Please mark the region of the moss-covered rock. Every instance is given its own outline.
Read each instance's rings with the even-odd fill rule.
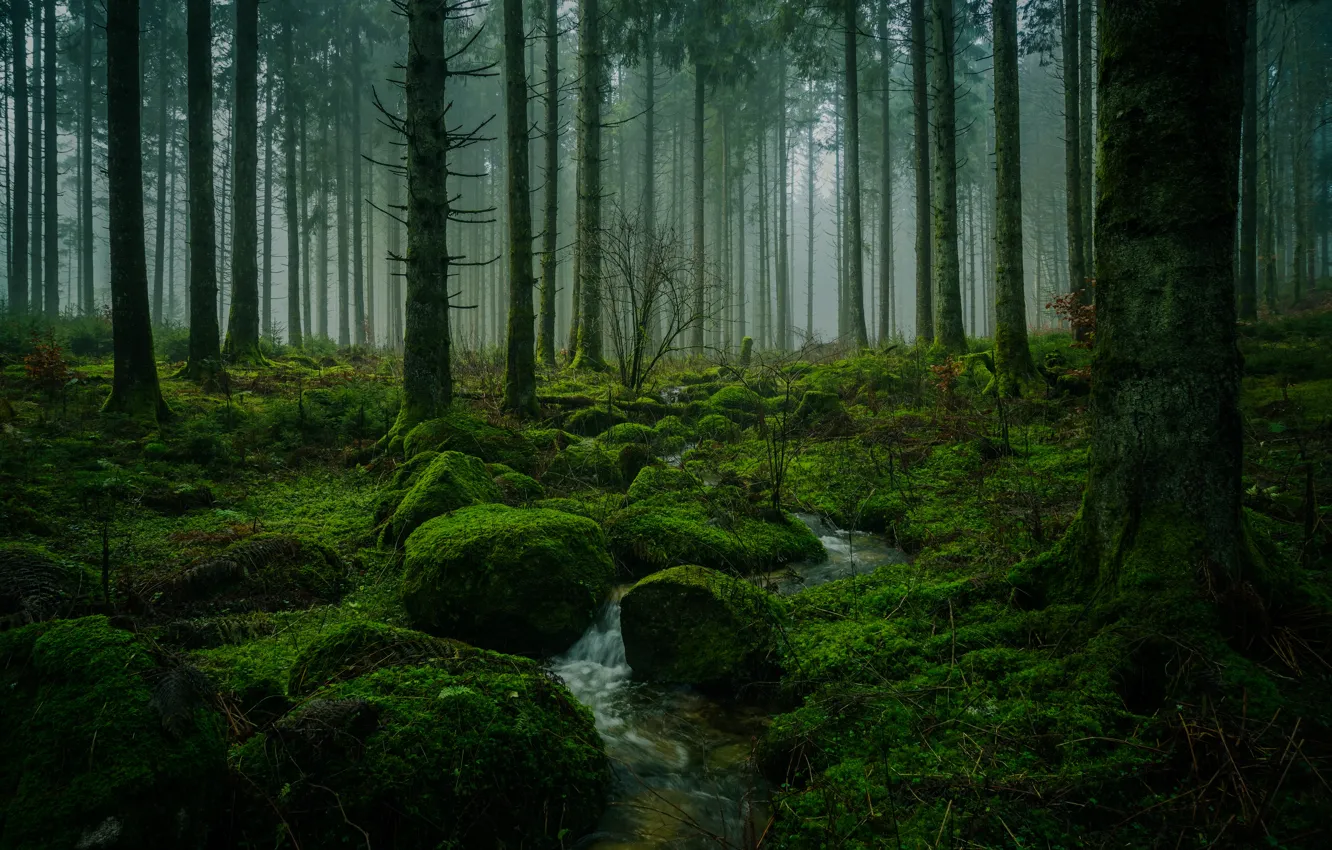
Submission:
[[[530,471],[535,465],[537,449],[523,434],[492,425],[461,410],[454,410],[444,417],[420,423],[404,439],[404,452],[409,459],[421,451],[460,452],[472,455],[490,463],[503,463],[517,470]]]
[[[746,573],[770,572],[790,563],[821,560],[827,556],[818,538],[802,523],[787,515],[765,519],[756,515],[736,514],[721,508],[714,508],[702,500],[672,494],[643,499],[612,515],[606,524],[607,539],[616,561],[634,575],[640,576],[675,566],[697,564],[717,570]]]
[[[236,753],[235,766],[275,804],[282,824],[306,847],[373,847],[527,848],[549,850],[566,846],[593,829],[605,804],[610,771],[590,714],[567,691],[532,662],[510,657],[504,670],[460,656],[418,665],[385,667],[330,686],[278,723],[270,733],[253,738]],[[253,834],[232,838],[272,841],[261,819]],[[256,802],[255,813],[263,815],[268,804]]]
[[[695,431],[700,439],[722,442],[731,442],[739,436],[740,428],[732,418],[716,413],[712,413],[701,417],[695,427]]]
[[[566,490],[593,487],[622,490],[625,484],[617,457],[591,439],[570,445],[554,457],[542,481]]]
[[[558,511],[485,505],[464,509],[426,523],[407,539],[403,600],[411,625],[429,633],[453,637],[484,647],[527,655],[547,655],[567,649],[590,625],[609,588],[613,570],[601,529],[593,521]]]
[[[627,416],[622,411],[613,407],[609,409],[603,405],[578,410],[569,416],[565,424],[565,430],[587,438],[602,434],[612,427],[628,422]]]
[[[440,453],[431,449],[427,451],[420,451],[402,463],[395,469],[390,488],[408,490]]]
[[[833,393],[809,389],[801,398],[795,412],[795,417],[798,422],[807,427],[842,430],[850,426],[851,421],[839,396]]]
[[[620,447],[617,456],[617,460],[621,475],[621,481],[632,482],[643,469],[653,464],[656,459],[650,447],[640,443],[629,443]]]
[[[78,568],[62,563],[41,547],[15,542],[0,543],[0,629],[22,626],[60,616],[67,616],[88,595],[92,585],[91,578]]]
[[[624,496],[613,493],[609,494],[598,491],[590,491],[584,493],[563,497],[541,499],[531,504],[532,508],[555,510],[590,519],[599,525],[624,504]]]
[[[386,525],[381,540],[381,545],[400,545],[415,529],[428,520],[461,508],[481,503],[494,503],[502,501],[502,493],[491,478],[483,462],[474,456],[451,451],[440,453],[420,476],[410,491],[406,494]]]
[[[764,401],[757,393],[746,387],[732,384],[721,388],[709,398],[708,405],[715,411],[725,416],[743,427],[747,427],[756,421],[764,409]]]
[[[151,648],[129,633],[112,628],[103,616],[46,623],[0,633],[0,786],[0,846],[11,848],[136,847],[155,848],[200,847],[215,803],[225,782],[226,742],[221,717],[212,707],[207,679],[189,668],[168,668],[156,662]]]
[[[636,443],[647,446],[652,446],[657,442],[658,433],[653,427],[636,423],[623,423],[612,427],[599,437],[600,441],[608,444],[617,445]]]
[[[159,606],[163,611],[180,616],[193,616],[261,610],[270,611],[307,608],[314,604],[338,601],[349,587],[349,571],[345,562],[330,548],[313,540],[277,533],[259,533],[234,544],[218,554],[197,560],[169,579],[161,589]]]
[[[628,498],[631,503],[641,501],[665,494],[680,493],[701,494],[703,490],[702,482],[693,475],[685,470],[674,467],[650,466],[643,468],[634,479],[628,490]]]
[[[518,472],[511,471],[494,476],[494,482],[500,491],[503,503],[512,506],[520,506],[529,504],[534,501],[544,498],[545,490],[543,486],[531,477]]]
[[[657,422],[654,428],[656,432],[658,440],[665,438],[677,438],[688,439],[694,434],[679,416],[671,415],[663,418]]]
[[[637,678],[651,681],[716,688],[731,688],[757,681],[772,681],[777,671],[775,637],[784,612],[781,599],[744,580],[693,564],[660,571],[638,582],[621,600],[621,622],[627,660]]]

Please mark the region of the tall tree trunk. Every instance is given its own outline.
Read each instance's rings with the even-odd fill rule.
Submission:
[[[213,117],[211,0],[187,0],[187,95],[190,253],[190,318],[189,357],[185,372],[191,379],[200,380],[211,378],[219,367],[219,330],[216,307],[218,295],[213,149]]]
[[[541,260],[540,323],[537,345],[537,361],[548,366],[555,366],[556,311],[559,190],[559,63],[558,0],[546,0],[544,7],[545,70],[546,80],[544,148],[544,204],[543,249]]]
[[[29,9],[27,0],[12,0],[10,7],[11,41],[11,82],[13,87],[14,137],[14,169],[11,179],[10,265],[8,279],[8,307],[11,313],[21,315],[28,310],[28,240],[27,219],[29,202],[28,97],[27,67],[27,18]]]
[[[299,208],[301,268],[301,316],[303,328],[302,343],[314,338],[314,328],[312,324],[312,306],[310,238],[311,221],[308,216],[309,178],[309,167],[307,155],[307,99],[301,96],[299,107],[299,124],[300,189]]]
[[[771,189],[769,182],[767,163],[767,126],[761,126],[758,141],[758,155],[757,159],[759,196],[759,268],[757,284],[758,313],[757,318],[758,330],[757,339],[758,345],[765,348],[772,347],[771,322],[770,234],[768,201]]]
[[[171,149],[170,178],[170,188],[168,194],[170,206],[170,215],[167,231],[169,240],[169,254],[167,262],[167,318],[173,325],[177,318],[176,277],[176,256],[177,234],[176,222],[177,208],[177,190],[179,139],[173,134]]]
[[[360,52],[361,35],[359,19],[352,30],[351,69],[347,108],[351,111],[351,201],[352,233],[351,237],[354,314],[354,326],[353,338],[356,346],[363,346],[367,343],[366,326],[366,305],[364,284],[363,211],[364,207],[362,163],[362,106],[361,99],[362,77],[362,64]]]
[[[1028,342],[1025,307],[1022,208],[1020,100],[1017,0],[995,0],[992,13],[994,58],[996,169],[996,242],[997,264],[995,298],[996,323],[994,356],[998,391],[1015,396],[1032,386],[1036,374]]]
[[[534,339],[531,194],[529,184],[529,143],[527,113],[527,80],[524,58],[523,0],[504,0],[504,77],[506,114],[509,282],[508,340],[503,408],[521,416],[537,415]]]
[[[779,49],[778,62],[778,113],[776,162],[778,176],[776,246],[777,256],[776,279],[776,340],[778,349],[784,351],[791,350],[792,344],[790,289],[790,253],[788,239],[789,229],[788,212],[789,208],[788,185],[789,152],[787,138],[787,57],[784,50]]]
[[[271,63],[265,72],[264,179],[265,189],[264,198],[262,246],[261,295],[262,334],[268,338],[273,338],[272,307],[272,235],[274,176],[273,126],[276,120],[273,108],[273,71]]]
[[[56,65],[59,45],[56,34],[56,0],[47,0],[44,21],[46,49],[44,72],[46,100],[44,116],[45,126],[44,140],[45,150],[44,160],[45,206],[44,210],[45,314],[52,318],[59,316],[59,238],[58,215],[57,102]]]
[[[284,128],[285,216],[287,235],[287,298],[288,302],[287,317],[288,344],[298,348],[303,346],[301,301],[301,238],[303,223],[298,208],[297,136],[297,115],[302,113],[304,105],[297,105],[301,94],[295,72],[295,51],[291,14],[283,17],[282,27],[284,98]]]
[[[1082,205],[1080,93],[1078,0],[1064,0],[1062,41],[1065,123],[1065,173],[1067,221],[1068,261],[1070,287],[1069,291],[1076,294],[1074,304],[1089,303],[1090,294],[1087,289]],[[1084,341],[1089,329],[1081,325],[1074,329],[1078,341]]]
[[[333,127],[334,141],[334,166],[336,170],[337,244],[338,343],[342,348],[352,345],[352,304],[350,286],[350,225],[349,208],[350,182],[342,122],[345,118],[348,100],[346,66],[339,68],[338,76],[336,102],[332,120],[338,123]],[[339,53],[340,66],[346,58]]]
[[[318,336],[325,340],[330,339],[329,332],[330,285],[329,280],[329,255],[330,207],[331,203],[330,184],[330,171],[332,167],[327,154],[330,148],[330,120],[322,119],[323,129],[323,148],[326,154],[319,158],[320,178],[320,194],[317,215],[318,227],[319,277],[318,306],[316,319]]]
[[[934,110],[933,188],[935,301],[934,306],[934,345],[947,354],[963,354],[968,350],[962,317],[958,242],[955,93],[954,0],[932,0],[934,48],[932,81]]]
[[[1094,199],[1094,144],[1095,134],[1093,108],[1093,74],[1094,70],[1092,33],[1093,27],[1093,0],[1078,0],[1081,4],[1079,22],[1079,95],[1081,200],[1084,268],[1089,274],[1093,267]]]
[[[599,0],[582,0],[580,5],[579,54],[578,154],[580,175],[577,246],[580,257],[580,322],[574,361],[575,368],[604,369],[602,353],[601,260],[601,93],[604,65]]]
[[[448,290],[449,252],[446,229],[449,215],[447,177],[448,141],[445,124],[447,69],[444,39],[445,7],[434,0],[407,0],[408,54],[405,71],[407,167],[407,294],[403,372],[403,402],[391,436],[393,445],[417,424],[440,415],[451,405],[453,393],[450,358],[449,305]]]
[[[891,0],[880,0],[878,12],[877,33],[880,46],[881,124],[882,161],[881,170],[881,208],[879,220],[879,325],[878,342],[882,347],[890,343],[893,333],[893,317],[894,299],[892,273],[894,254],[892,240],[892,163],[890,99],[891,85],[892,51],[888,28]]]
[[[81,237],[80,242],[81,300],[83,314],[88,315],[95,313],[94,274],[95,249],[93,225],[93,168],[92,164],[93,132],[92,108],[93,104],[92,65],[94,32],[93,17],[94,3],[85,3],[84,11],[85,17],[81,48],[82,92],[80,128],[82,138],[80,150],[81,163],[80,172],[80,217]]]
[[[1247,0],[1244,77],[1244,94],[1241,165],[1241,227],[1239,251],[1238,314],[1241,320],[1251,321],[1257,319],[1257,160],[1258,112],[1257,108],[1258,86],[1257,50],[1258,36],[1257,0]]]
[[[691,331],[690,345],[695,355],[702,354],[704,348],[706,283],[705,278],[705,247],[704,138],[705,68],[695,60],[694,75],[693,120],[694,125],[693,146],[693,293],[695,323]]]
[[[156,198],[156,226],[154,256],[154,276],[152,296],[152,314],[154,325],[159,325],[163,319],[166,235],[165,231],[167,198],[166,188],[167,168],[168,77],[166,52],[167,48],[166,26],[169,0],[158,0],[157,39],[157,66],[158,79],[157,102],[158,134]]]
[[[863,210],[860,167],[858,61],[858,0],[844,0],[844,44],[847,117],[846,127],[847,189],[847,224],[848,248],[850,255],[848,286],[850,332],[854,334],[857,346],[863,349],[869,345],[869,336],[866,322],[864,285],[865,279],[864,256]]]
[[[1242,0],[1104,0],[1101,13],[1100,114],[1100,191],[1097,232],[1097,354],[1092,369],[1090,470],[1082,511],[1063,548],[1081,562],[1050,577],[1080,599],[1096,601],[1089,619],[1136,618],[1148,621],[1153,635],[1220,621],[1215,599],[1263,591],[1262,576],[1250,560],[1241,504],[1242,432],[1239,410],[1240,360],[1236,342],[1233,278],[1242,95],[1244,10]],[[1147,676],[1166,676],[1165,668],[1144,672]]]
[[[139,57],[139,0],[107,0],[107,83],[109,214],[114,368],[111,392],[104,410],[152,422],[171,415],[161,395],[154,356],[145,253]]]
[[[262,357],[259,347],[259,321],[257,203],[258,130],[257,123],[258,96],[258,0],[236,0],[235,119],[232,258],[232,297],[225,351],[231,361],[260,362]]]
[[[913,73],[916,219],[916,338],[918,342],[928,343],[934,341],[933,320],[933,265],[931,227],[933,216],[931,154],[927,60],[927,46],[929,35],[926,29],[925,0],[911,0],[911,57]]]
[[[807,239],[806,296],[806,339],[812,340],[815,334],[814,321],[814,268],[816,205],[816,194],[815,173],[817,165],[817,155],[814,137],[814,127],[820,117],[816,110],[807,127],[807,137],[806,141],[808,161],[806,172],[807,184]],[[812,103],[814,95],[814,85],[811,79],[809,94]]]
[[[29,255],[31,278],[30,305],[34,314],[43,314],[45,302],[42,229],[44,221],[44,147],[43,143],[45,90],[42,69],[44,38],[42,24],[45,8],[45,0],[37,0],[33,7],[34,15],[32,34],[33,47],[32,84],[33,95],[31,129],[32,160],[31,183],[31,218],[23,225],[30,228]]]

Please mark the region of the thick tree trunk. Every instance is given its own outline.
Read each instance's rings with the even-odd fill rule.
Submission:
[[[531,195],[529,184],[529,154],[530,142],[527,130],[527,80],[524,59],[523,0],[504,0],[504,69],[507,155],[509,316],[504,399],[504,408],[520,416],[534,416],[537,412],[534,340]]]
[[[546,80],[544,147],[545,170],[543,251],[541,260],[540,323],[537,345],[537,360],[545,366],[555,366],[556,311],[559,190],[559,63],[558,0],[546,0],[544,7],[545,70]]]
[[[1080,118],[1081,101],[1080,94],[1078,0],[1064,0],[1062,41],[1065,123],[1065,185],[1067,220],[1067,243],[1069,278],[1069,291],[1076,294],[1075,303],[1089,303],[1090,295],[1087,289],[1082,203],[1081,149],[1080,136],[1082,129]],[[1074,329],[1078,340],[1084,342],[1089,328],[1081,326]]]
[[[992,13],[993,25],[996,144],[996,241],[997,263],[995,299],[996,323],[994,356],[998,390],[1005,394],[1020,394],[1036,376],[1029,346],[1026,323],[1024,289],[1021,166],[1020,97],[1016,0],[995,0]]]
[[[449,271],[447,170],[448,146],[445,124],[447,70],[444,37],[444,7],[434,0],[408,0],[405,7],[408,24],[408,54],[405,72],[408,199],[407,204],[407,294],[403,372],[403,403],[391,436],[395,444],[417,424],[440,415],[451,405],[453,393],[450,359],[448,276]]]
[[[56,33],[56,0],[47,0],[44,20],[46,51],[44,70],[45,107],[44,160],[45,166],[44,249],[45,271],[44,306],[46,316],[54,318],[59,315],[59,250],[58,201],[57,122],[57,97],[56,66],[59,44]]]
[[[1252,321],[1257,318],[1257,192],[1258,81],[1257,52],[1258,35],[1257,0],[1247,0],[1244,77],[1243,83],[1244,91],[1241,166],[1241,221],[1238,293],[1238,313],[1241,320]]]
[[[1191,625],[1214,610],[1212,600],[1252,581],[1263,590],[1247,554],[1241,504],[1242,429],[1239,411],[1240,361],[1236,340],[1233,282],[1242,90],[1244,0],[1104,0],[1101,16],[1100,194],[1097,215],[1097,356],[1093,364],[1091,407],[1093,420],[1088,487],[1080,520],[1069,533],[1082,569],[1063,571],[1055,581],[1073,582],[1079,598],[1096,600],[1100,617],[1149,617],[1153,633],[1170,633],[1171,623]]]
[[[1093,0],[1080,0],[1079,33],[1079,95],[1081,200],[1084,268],[1090,274],[1093,268],[1094,198],[1094,147],[1095,133],[1093,109],[1094,86],[1093,81],[1094,66],[1093,55]]]
[[[789,207],[788,179],[789,155],[787,136],[787,57],[784,49],[779,51],[778,60],[777,144],[776,161],[778,177],[777,209],[775,242],[776,254],[776,347],[783,352],[792,349],[792,332],[790,286],[791,280],[788,213]]]
[[[926,29],[925,0],[911,0],[911,56],[913,75],[916,219],[916,342],[930,343],[934,340],[933,323],[933,262],[931,228],[933,216],[931,156],[927,62],[927,47],[929,36]]]
[[[579,46],[579,67],[580,83],[578,108],[580,191],[577,244],[580,257],[580,320],[573,367],[600,370],[604,368],[602,349],[601,260],[601,93],[604,65],[599,0],[583,0],[580,5]]]
[[[695,62],[694,75],[693,117],[694,121],[693,151],[693,291],[695,323],[691,331],[690,345],[695,355],[702,354],[704,348],[706,283],[705,276],[705,251],[704,134],[705,74],[704,67]]]
[[[218,296],[214,178],[213,169],[213,118],[211,0],[189,0],[187,12],[187,94],[190,252],[190,322],[189,357],[185,374],[198,381],[209,378],[219,369],[219,330],[216,307]]]
[[[892,340],[894,298],[892,272],[893,264],[892,223],[892,163],[890,95],[892,83],[891,72],[893,58],[888,26],[891,0],[879,0],[877,31],[880,51],[881,121],[881,208],[879,220],[879,319],[878,342],[882,347]]]
[[[232,293],[225,352],[233,362],[262,362],[259,346],[259,323],[257,203],[258,130],[257,125],[258,87],[258,0],[236,0],[235,120],[232,251]]]
[[[14,140],[13,173],[11,177],[12,203],[10,214],[10,265],[8,277],[8,308],[11,314],[21,315],[28,310],[28,239],[27,220],[29,200],[28,105],[27,60],[27,17],[29,9],[27,0],[12,0],[10,7],[11,45],[12,66],[10,78],[13,86]]]
[[[844,0],[844,44],[847,118],[846,127],[847,189],[847,236],[849,256],[848,288],[850,332],[854,335],[857,346],[863,348],[869,346],[869,336],[866,322],[864,283],[865,279],[864,256],[863,209],[861,183],[859,131],[858,52],[858,0]]]
[[[145,253],[139,57],[139,0],[107,0],[107,82],[109,215],[114,363],[112,389],[104,410],[152,422],[171,415],[161,395],[154,356]]]
[[[303,114],[303,106],[298,104],[301,94],[295,72],[295,50],[291,15],[283,18],[282,35],[284,70],[284,141],[285,215],[287,235],[287,290],[288,294],[287,327],[288,344],[298,348],[303,345],[301,300],[302,238],[303,223],[298,206],[297,137],[297,114]]]
[[[934,301],[934,346],[947,354],[963,354],[968,350],[962,317],[958,239],[955,95],[954,0],[932,0],[933,62],[932,77],[934,110],[933,133],[933,170],[934,274],[936,283]]]
[[[351,225],[353,321],[353,341],[358,346],[363,346],[367,343],[363,232],[364,228],[363,213],[364,206],[363,193],[362,152],[363,140],[361,91],[362,85],[362,64],[360,52],[361,35],[359,21],[351,33],[352,48],[350,57],[351,69],[347,107],[351,113]]]
[[[30,179],[30,220],[22,224],[30,229],[29,256],[31,278],[30,305],[33,314],[43,314],[45,302],[42,229],[44,221],[44,201],[45,149],[43,144],[45,91],[42,69],[44,38],[42,24],[45,8],[45,0],[37,0],[33,7],[34,15],[32,31],[33,52],[32,73],[32,118],[31,122],[32,168]]]
[[[81,230],[80,247],[81,299],[82,311],[86,316],[95,313],[94,277],[93,184],[92,150],[93,146],[93,107],[92,66],[94,32],[93,11],[94,3],[85,3],[85,17],[81,48],[82,97],[80,127],[82,138],[80,150],[80,224]]]

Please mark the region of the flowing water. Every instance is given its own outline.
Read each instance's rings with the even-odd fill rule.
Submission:
[[[615,786],[610,806],[597,831],[580,845],[597,850],[668,848],[675,850],[722,850],[754,846],[768,824],[767,790],[753,765],[752,754],[769,718],[762,708],[713,699],[686,688],[668,688],[634,681],[626,659],[620,627],[620,598],[626,588],[616,589],[595,624],[562,656],[554,660],[553,671],[593,713],[615,771]],[[829,556],[826,562],[795,567],[759,580],[783,593],[870,571],[881,564],[903,562],[906,556],[871,535],[837,530],[813,516],[799,515],[822,540]]]

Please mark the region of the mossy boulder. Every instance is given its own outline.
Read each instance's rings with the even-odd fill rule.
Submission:
[[[693,432],[678,416],[670,415],[659,420],[654,427],[658,440],[665,438],[676,438],[687,439],[693,436]]]
[[[780,598],[742,579],[695,565],[684,565],[653,574],[637,583],[621,600],[621,623],[627,660],[636,678],[657,682],[729,689],[757,681],[773,681],[777,671],[775,641],[785,609]]]
[[[157,587],[160,591],[159,606],[162,611],[181,616],[301,609],[317,604],[338,601],[349,587],[349,570],[345,562],[330,548],[313,540],[278,533],[260,533],[233,544],[218,554],[198,559],[160,585],[149,585],[145,590]]]
[[[281,825],[306,847],[447,847],[462,850],[504,848],[557,850],[593,830],[603,809],[610,779],[607,761],[590,713],[536,663],[510,657],[501,671],[472,657],[440,658],[426,664],[386,666],[324,688],[269,731],[246,742],[233,758],[238,772],[253,781],[264,801],[253,801],[256,825],[252,834],[232,838],[260,842]]]
[[[842,430],[850,426],[851,421],[839,396],[834,393],[815,390],[809,390],[803,394],[795,412],[795,419],[802,425],[808,427]]]
[[[641,576],[670,567],[693,564],[730,572],[751,573],[769,572],[791,563],[817,561],[826,558],[826,552],[817,536],[798,520],[784,514],[767,519],[710,505],[705,500],[674,493],[638,501],[612,515],[606,523],[606,533],[610,548],[617,562],[633,575]]]
[[[460,639],[487,648],[533,656],[555,654],[568,648],[592,622],[609,589],[613,568],[601,529],[590,520],[559,511],[486,505],[463,509],[427,522],[407,539],[403,599],[410,625],[428,633]]]
[[[544,498],[545,490],[543,486],[531,477],[518,472],[511,471],[496,475],[493,480],[500,491],[503,503],[512,506],[520,506],[529,504],[534,501]]]
[[[604,404],[578,410],[569,416],[565,424],[565,430],[584,437],[592,437],[602,434],[614,426],[626,423],[628,419],[624,412],[615,407],[607,408]]]
[[[392,489],[409,489],[440,453],[433,450],[419,452],[402,463],[395,469],[391,484]]]
[[[543,478],[543,482],[568,490],[594,487],[621,490],[625,483],[617,455],[613,454],[592,440],[584,440],[570,445],[554,457]]]
[[[449,451],[438,454],[404,497],[386,525],[381,540],[381,545],[399,546],[414,530],[428,520],[461,508],[481,503],[496,503],[502,501],[502,493],[490,476],[484,464],[475,456]]]
[[[22,626],[68,615],[87,597],[92,586],[92,578],[79,568],[62,563],[41,547],[15,542],[0,543],[0,629]]]
[[[487,463],[503,463],[519,471],[531,471],[535,465],[537,453],[535,445],[523,434],[492,425],[461,410],[455,410],[443,417],[421,423],[410,431],[404,441],[404,451],[408,459],[423,451],[458,452],[472,455]]]
[[[732,418],[716,413],[711,413],[701,417],[695,426],[695,430],[699,438],[723,443],[734,441],[739,435],[741,429]]]
[[[73,848],[77,847],[184,848],[200,847],[226,781],[226,739],[221,715],[213,709],[208,680],[195,670],[158,663],[150,647],[131,634],[112,628],[104,616],[44,623],[0,633],[0,779],[0,846],[8,848]]]
[[[624,505],[624,497],[618,494],[609,494],[598,491],[591,491],[584,493],[563,497],[539,499],[529,507],[559,511],[590,519],[599,524]]]
[[[701,494],[703,490],[702,482],[693,475],[685,470],[673,467],[657,466],[650,466],[643,468],[634,479],[628,490],[628,495],[630,503],[641,501],[665,494],[678,493]]]
[[[356,678],[378,669],[395,666],[433,666],[456,667],[464,664],[470,670],[512,671],[519,662],[513,657],[478,649],[462,642],[371,621],[358,621],[338,625],[300,650],[290,670],[285,690],[294,697],[307,696],[326,686]]]
[[[658,434],[654,428],[642,424],[629,422],[613,426],[598,438],[601,442],[614,445],[633,444],[639,444],[651,447],[657,442]]]
[[[747,427],[757,421],[764,408],[764,401],[757,393],[746,387],[738,385],[729,385],[720,389],[709,398],[708,405],[715,411],[725,416],[743,427]]]
[[[643,469],[653,464],[656,459],[650,447],[640,443],[629,443],[620,447],[617,455],[617,459],[621,475],[621,481],[632,482]]]

